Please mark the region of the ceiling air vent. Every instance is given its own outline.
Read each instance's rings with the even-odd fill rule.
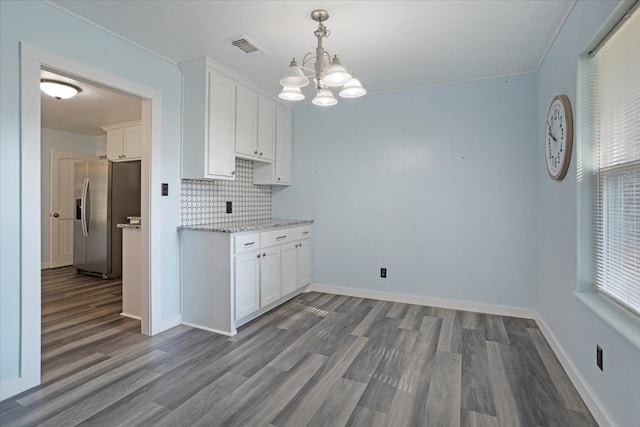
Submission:
[[[251,39],[244,35],[240,35],[227,40],[225,41],[240,49],[247,54],[255,52],[260,52],[268,54],[264,49],[254,42]]]

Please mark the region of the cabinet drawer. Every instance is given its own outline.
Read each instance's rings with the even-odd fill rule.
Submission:
[[[295,240],[299,240],[312,237],[312,226],[308,225],[310,226],[303,226],[292,229],[293,233],[292,233]]]
[[[267,247],[284,243],[294,240],[294,228],[282,228],[276,230],[264,232],[260,233],[260,241],[261,247]]]
[[[243,235],[235,236],[234,240],[235,248],[235,253],[241,253],[249,251],[256,250],[260,247],[260,233],[252,233]]]

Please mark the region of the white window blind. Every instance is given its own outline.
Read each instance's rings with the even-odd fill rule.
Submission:
[[[598,291],[614,300],[636,314],[640,316],[640,14],[636,8],[594,54],[590,74],[592,81],[593,134],[597,158],[597,202],[595,206],[596,233],[595,240],[595,285]]]

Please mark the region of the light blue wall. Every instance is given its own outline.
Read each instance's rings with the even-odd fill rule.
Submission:
[[[162,298],[161,322],[180,315],[179,243],[176,227],[179,223],[178,214],[179,201],[181,76],[178,67],[91,26],[42,2],[28,1],[4,1],[0,2],[0,84],[2,91],[0,102],[0,242],[0,345],[1,349],[0,382],[11,381],[19,375],[20,292],[19,249],[20,200],[19,183],[20,172],[19,105],[20,65],[19,41],[158,90],[162,92],[162,145],[152,150],[161,150],[161,181],[170,183],[170,196],[161,198],[161,242],[162,272],[160,287]],[[160,191],[160,182],[151,182],[151,191]]]
[[[97,140],[92,136],[69,132],[62,131],[54,129],[42,128],[41,133],[41,230],[42,237],[41,242],[41,263],[48,263],[50,259],[50,225],[51,165],[51,151],[55,151],[89,155],[96,155],[97,149]]]
[[[273,216],[314,218],[313,279],[315,283],[497,305],[534,308],[536,304],[536,154],[536,75],[525,75],[364,97],[356,100],[342,100],[337,106],[325,109],[311,105],[294,109],[293,186],[273,192]],[[388,279],[379,278],[379,267],[388,268]]]
[[[578,198],[575,149],[568,174],[562,182],[553,182],[547,177],[543,154],[545,119],[551,98],[558,94],[567,94],[571,100],[576,118],[580,112],[580,107],[577,103],[577,62],[592,39],[619,3],[615,1],[578,1],[575,6],[545,59],[538,73],[538,114],[537,125],[538,135],[536,146],[538,193],[537,213],[540,232],[538,242],[538,313],[543,321],[553,333],[567,356],[587,385],[595,394],[609,416],[620,426],[638,426],[640,417],[640,350],[632,345],[579,301],[573,293],[578,287],[578,272],[577,255],[582,250],[577,245]],[[605,369],[602,373],[595,365],[595,350],[597,342],[604,348]]]

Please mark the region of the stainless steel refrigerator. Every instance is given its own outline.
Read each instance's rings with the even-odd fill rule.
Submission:
[[[127,216],[140,216],[141,161],[113,162],[106,160],[80,161],[75,164],[75,177],[74,186],[75,200],[74,243],[73,254],[74,266],[79,273],[100,276],[106,278],[120,277],[122,273],[122,229],[116,227],[120,223],[128,223]]]

